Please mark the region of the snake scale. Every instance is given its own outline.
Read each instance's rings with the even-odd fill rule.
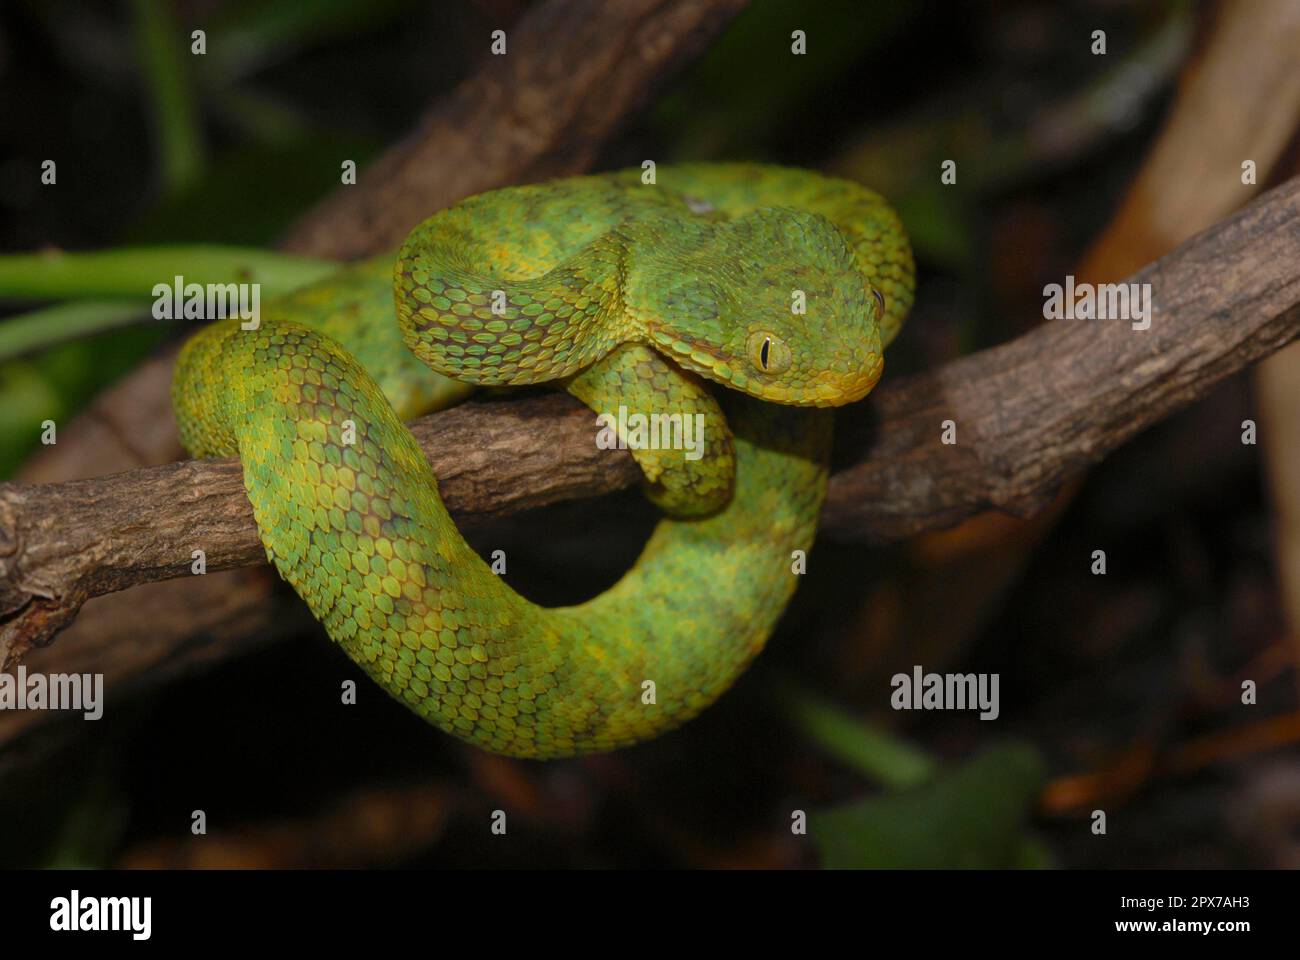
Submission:
[[[833,407],[864,397],[881,376],[883,352],[912,305],[914,274],[909,243],[897,217],[878,195],[854,183],[799,170],[748,164],[661,167],[653,184],[635,170],[490,191],[445,209],[415,228],[397,254],[342,268],[325,281],[264,304],[259,329],[242,330],[236,318],[212,323],[185,344],[174,379],[173,400],[183,442],[194,456],[238,456],[266,555],[346,653],[389,693],[435,725],[485,750],[544,759],[612,749],[656,736],[698,714],[728,688],[762,647],[796,587],[793,552],[810,548],[825,491]],[[432,470],[403,422],[479,386],[545,383],[566,389],[596,411],[703,415],[704,455],[692,461],[679,449],[634,449],[648,494],[664,514],[634,566],[611,588],[579,606],[544,609],[516,593],[466,544],[442,504]]]

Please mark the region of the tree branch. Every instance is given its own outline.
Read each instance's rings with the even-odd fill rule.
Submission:
[[[870,397],[871,424],[848,438],[856,463],[833,476],[822,527],[835,536],[868,541],[891,540],[947,526],[990,506],[1027,515],[1045,504],[1065,481],[1144,429],[1204,395],[1217,382],[1300,336],[1300,184],[1297,177],[1127,280],[1151,286],[1150,330],[1134,330],[1128,321],[1052,321],[1007,344],[957,360],[931,373],[888,381]],[[0,651],[6,663],[63,627],[87,598],[144,582],[190,575],[191,550],[204,549],[209,571],[264,562],[236,460],[185,462],[90,480],[38,485],[0,484]],[[628,454],[595,449],[593,417],[575,401],[559,395],[474,403],[417,421],[413,428],[432,464],[449,507],[458,519],[509,513],[565,499],[602,493],[636,484],[639,473]],[[956,444],[939,442],[945,419],[956,424]]]

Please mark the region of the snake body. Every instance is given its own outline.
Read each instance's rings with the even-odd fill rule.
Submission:
[[[350,266],[323,282],[264,305],[259,329],[242,330],[237,319],[215,322],[188,341],[178,363],[172,394],[183,443],[195,456],[241,456],[248,497],[269,558],[347,654],[388,692],[440,728],[490,751],[539,759],[612,749],[656,736],[698,714],[728,688],[762,647],[797,585],[791,557],[811,546],[827,481],[831,407],[865,396],[880,376],[883,350],[911,306],[914,268],[902,225],[879,196],[851,182],[786,168],[737,164],[663,167],[652,185],[635,170],[486,192],[436,214],[413,231],[397,255]],[[465,543],[439,498],[436,477],[403,422],[476,386],[543,383],[564,387],[596,411],[703,415],[705,456],[689,461],[682,450],[634,449],[650,496],[665,513],[633,568],[614,586],[581,605],[544,609],[516,593]]]

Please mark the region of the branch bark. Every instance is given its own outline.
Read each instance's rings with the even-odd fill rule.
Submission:
[[[1061,484],[1152,424],[1201,397],[1215,384],[1300,335],[1300,180],[1295,178],[1128,279],[1130,284],[1150,284],[1150,329],[1134,330],[1128,321],[1052,321],[1005,345],[957,360],[931,373],[886,382],[870,399],[868,428],[849,437],[856,463],[833,476],[822,528],[837,537],[871,541],[892,540],[948,526],[989,507],[1029,515],[1049,501]],[[90,596],[190,572],[191,550],[204,549],[209,571],[244,566],[264,561],[235,460],[186,462],[90,480],[44,485],[0,484],[0,652],[6,662],[52,637]],[[475,403],[419,420],[413,427],[437,474],[449,507],[459,518],[500,514],[631,486],[639,476],[628,454],[596,450],[592,415],[566,396]],[[957,443],[940,442],[943,421],[956,424]]]

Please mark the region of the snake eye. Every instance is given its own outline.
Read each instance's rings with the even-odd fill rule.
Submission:
[[[886,308],[886,301],[884,296],[879,290],[872,288],[872,293],[877,302],[879,309],[878,314],[880,318],[883,318]]]
[[[759,371],[770,374],[778,374],[789,368],[792,359],[789,347],[778,337],[766,331],[758,331],[751,334],[748,340],[747,349],[751,364]]]

